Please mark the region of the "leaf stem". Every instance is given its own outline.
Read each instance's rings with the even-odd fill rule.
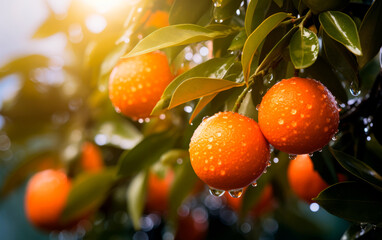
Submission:
[[[300,28],[303,28],[306,21],[306,20],[310,18],[312,14],[311,10],[309,10],[305,16],[303,18],[300,24],[299,25]]]

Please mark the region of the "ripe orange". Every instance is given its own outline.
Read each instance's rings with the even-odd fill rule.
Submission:
[[[289,184],[291,188],[299,198],[309,203],[313,203],[312,198],[316,197],[321,191],[328,187],[328,185],[314,169],[314,167],[309,155],[305,154],[306,155],[299,155],[294,159],[290,161],[288,168],[287,173]]]
[[[37,173],[29,180],[26,190],[25,201],[25,208],[27,219],[35,226],[44,230],[55,230],[64,228],[65,226],[60,223],[60,216],[65,206],[69,193],[71,187],[71,183],[64,172],[57,170],[48,169]]]
[[[154,26],[152,27],[161,28],[167,26],[169,26],[169,16],[168,12],[157,10],[150,16],[145,25],[147,27]]]
[[[260,216],[269,212],[274,208],[275,204],[275,199],[273,195],[273,190],[271,185],[266,185],[262,191],[261,195],[257,202],[252,208],[249,213],[253,216]],[[230,196],[226,193],[227,205],[237,212],[239,212],[241,208],[243,198],[234,198]]]
[[[199,208],[191,209],[187,211],[179,211],[178,218],[178,224],[174,239],[177,240],[201,240],[206,239],[208,231],[209,222],[208,221],[208,217],[207,213]]]
[[[156,174],[152,172],[150,172],[148,180],[148,186],[146,203],[146,207],[149,212],[158,212],[162,214],[166,212],[168,208],[169,194],[171,186],[174,179],[174,172],[171,170],[167,170],[166,175],[162,178]]]
[[[204,120],[195,131],[191,139],[189,150],[192,166],[197,176],[208,185],[213,188],[220,190],[232,190],[244,188],[256,180],[263,172],[267,165],[270,155],[269,145],[261,132],[257,123],[253,120],[245,116],[232,112],[219,112],[213,116]]]
[[[172,80],[172,76],[166,55],[161,52],[153,52],[129,58],[122,59],[113,69],[109,80],[109,97],[117,112],[121,112],[125,115],[135,120],[139,118],[144,118],[149,117],[152,110],[157,102],[160,98],[164,90],[171,81]]]
[[[82,146],[82,153],[81,160],[82,168],[86,171],[97,172],[103,169],[104,166],[101,152],[99,148],[94,144],[90,142],[85,142]]]
[[[318,81],[307,78],[294,77],[289,79],[285,79],[276,84],[265,94],[260,105],[258,117],[261,130],[268,141],[272,145],[277,149],[292,154],[304,154],[313,152],[318,150],[325,146],[331,139],[338,129],[339,119],[339,112],[335,99],[328,89]]]

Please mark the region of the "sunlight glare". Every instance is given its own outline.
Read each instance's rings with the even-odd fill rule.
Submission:
[[[120,6],[125,5],[135,5],[142,0],[82,0],[84,4],[85,4],[93,8],[99,13],[105,13],[117,8]]]

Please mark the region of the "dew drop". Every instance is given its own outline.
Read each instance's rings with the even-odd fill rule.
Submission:
[[[221,1],[219,0],[214,0],[214,7],[216,8],[221,7]]]
[[[313,157],[314,153],[313,155],[313,151],[312,153],[309,153],[309,157]]]
[[[280,118],[278,121],[278,122],[280,125],[284,124],[284,120]]]
[[[289,154],[288,158],[291,160],[295,159],[297,156],[298,155],[293,154]]]
[[[267,173],[267,169],[265,168],[263,172],[264,174]]]
[[[253,187],[257,187],[257,182],[255,181],[250,185]]]
[[[209,188],[209,190],[210,194],[217,197],[221,197],[225,192],[224,190],[220,190],[212,188]]]
[[[361,92],[361,90],[359,88],[358,84],[354,82],[353,81],[350,85],[350,93],[354,96],[359,96]]]
[[[219,137],[222,135],[221,132],[218,132],[217,135]]]
[[[213,137],[211,137],[207,140],[210,142],[214,141],[213,140]]]
[[[294,121],[291,123],[292,127],[296,127],[297,125],[298,124]]]
[[[335,135],[333,135],[331,139],[334,141],[338,140],[337,139],[337,136]]]
[[[294,115],[298,112],[297,111],[296,109],[292,109],[291,112],[292,115]]]
[[[236,189],[234,190],[230,190],[229,193],[231,197],[235,198],[239,198],[241,197],[243,193],[243,189]]]
[[[307,109],[312,109],[312,105],[310,104],[308,104],[307,107]]]
[[[256,107],[257,112],[258,111],[260,106],[260,105],[259,103]]]
[[[204,116],[202,120],[203,121],[207,120],[209,117],[210,116]]]
[[[144,119],[143,118],[139,118],[138,121],[140,123],[144,123]]]
[[[267,166],[268,167],[272,166],[271,165],[271,161],[268,161]]]

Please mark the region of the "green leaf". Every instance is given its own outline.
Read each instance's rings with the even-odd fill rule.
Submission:
[[[234,62],[234,57],[229,57],[227,58],[214,58],[207,61],[198,65],[186,72],[180,75],[171,82],[167,87],[162,95],[160,99],[154,108],[152,114],[155,114],[168,107],[173,94],[175,90],[181,83],[190,78],[195,77],[207,77],[222,78]]]
[[[118,167],[118,174],[125,176],[131,176],[135,173],[152,164],[160,159],[161,155],[171,149],[174,144],[176,140],[173,131],[167,131],[165,132],[159,133],[151,135],[143,139],[139,144],[129,151],[125,151],[121,156],[119,160]]]
[[[190,24],[181,24],[177,25],[174,25],[161,28],[153,32],[143,39],[127,54],[122,57],[130,57],[142,54],[169,47],[176,46],[184,45],[192,43],[214,39],[219,38],[223,38],[236,33],[239,29],[236,27],[231,27],[223,25],[212,25],[204,27],[198,25]]]
[[[318,80],[323,83],[340,102],[345,103],[347,102],[347,94],[341,83],[341,82],[337,74],[333,71],[331,66],[324,60],[321,58],[319,56],[315,63],[311,66],[303,70],[305,71],[301,74],[301,77],[307,77],[312,78]]]
[[[248,6],[245,17],[245,30],[248,37],[252,32],[255,29],[262,23],[270,6],[272,1],[270,0],[251,0],[248,5]]]
[[[344,45],[351,52],[356,55],[362,55],[361,44],[360,46],[360,41],[356,25],[353,20],[349,16],[344,13],[336,11],[328,11],[320,14],[319,19],[321,25],[325,31],[330,37]]]
[[[350,221],[359,222],[365,222],[377,224],[382,222],[382,193],[377,191],[369,186],[368,185],[356,182],[341,182],[328,187],[317,196],[317,198],[312,199],[315,201],[327,211],[332,214]]]
[[[253,58],[259,47],[268,34],[282,22],[286,18],[291,15],[283,12],[278,12],[280,13],[276,13],[269,17],[260,24],[247,39],[244,45],[242,57],[241,61],[242,63],[243,71],[245,81],[247,84],[250,73],[250,69]]]
[[[190,125],[191,124],[194,118],[202,111],[205,106],[215,98],[218,93],[214,93],[203,97],[201,97],[199,101],[195,107],[193,112],[189,120]]]
[[[359,30],[360,41],[363,55],[357,57],[360,69],[373,58],[377,54],[380,49],[382,45],[382,1],[374,1],[365,16],[362,22],[361,26]]]
[[[98,136],[102,136],[105,140],[104,144],[116,147],[123,149],[130,149],[136,146],[143,138],[142,134],[133,123],[129,121],[124,117],[116,113],[109,102],[105,102],[101,105],[94,106],[94,119],[96,119],[93,130],[94,137]],[[99,109],[103,109],[100,112]]]
[[[314,165],[314,168],[320,175],[328,184],[333,184],[337,182],[338,182],[338,178],[336,174],[335,164],[336,162],[329,150],[329,146],[325,146],[320,152],[315,152],[311,158]]]
[[[101,205],[108,195],[108,192],[114,183],[116,179],[116,173],[115,168],[108,168],[98,172],[87,172],[80,175],[75,179],[72,185],[69,195],[67,203],[62,214],[62,220],[65,222],[70,222],[77,219],[85,216],[91,213],[97,209]]]
[[[197,77],[195,78],[191,78],[186,80],[177,87],[174,92],[172,97],[168,108],[170,109],[174,107],[192,100],[196,99],[226,90],[230,89],[230,88],[243,86],[243,84],[234,82],[227,80],[215,78],[201,78]]]
[[[194,187],[196,182],[197,182],[198,178],[195,174],[193,169],[191,165],[189,157],[183,159],[183,164],[177,167],[174,180],[171,186],[169,196],[170,207],[169,212],[169,216],[174,222],[177,220],[178,214],[177,216],[178,209],[186,197],[190,194]]]
[[[283,5],[283,0],[273,0],[281,9]]]
[[[15,73],[21,73],[26,77],[30,78],[30,71],[36,69],[34,68],[43,67],[47,67],[50,59],[45,56],[36,54],[34,55],[30,55],[21,57],[14,60],[6,64],[7,65],[0,66],[0,79],[5,76]]]
[[[213,10],[213,16],[216,22],[222,23],[223,22],[228,19],[231,19],[234,14],[236,13],[236,9],[238,9],[242,1],[240,0],[222,0],[220,6],[218,7],[214,7]]]
[[[312,65],[316,60],[318,56],[319,48],[319,44],[317,35],[312,31],[306,28],[300,28],[293,36],[290,41],[289,49],[292,62],[296,69],[306,68]]]
[[[212,6],[212,1],[198,0],[188,1],[190,0],[175,0],[171,8],[169,15],[169,21],[171,25],[187,23],[194,23],[196,24],[199,20],[205,13],[206,11],[210,11],[210,10]]]
[[[170,166],[178,164],[178,162],[177,164],[178,159],[185,159],[189,157],[189,154],[187,150],[181,149],[172,149],[162,155],[160,159],[160,163],[164,166],[166,165]]]
[[[235,36],[230,45],[228,49],[228,50],[233,51],[242,49],[246,40],[247,36],[244,30],[242,30]]]
[[[333,66],[335,70],[340,72],[348,83],[355,83],[358,87],[359,83],[357,67],[358,68],[357,62],[354,56],[344,47],[339,43],[330,38],[324,31],[322,37],[323,46],[327,61]]]
[[[365,163],[347,154],[337,150],[331,148],[330,150],[336,159],[341,165],[343,167],[352,174],[362,180],[370,184],[374,187],[380,191],[382,191],[382,176],[380,175],[373,169]]]
[[[298,27],[293,27],[289,32],[285,34],[283,38],[272,48],[264,59],[258,67],[255,72],[255,74],[265,69],[268,69],[272,63],[278,59],[281,59],[283,50],[287,47],[293,35],[296,31]]]
[[[140,225],[140,219],[143,213],[145,203],[146,193],[148,178],[148,172],[149,171],[146,170],[142,171],[132,179],[129,186],[127,190],[127,207],[129,214],[129,215],[132,219],[133,225],[135,229],[135,230],[139,230],[141,226]]]

